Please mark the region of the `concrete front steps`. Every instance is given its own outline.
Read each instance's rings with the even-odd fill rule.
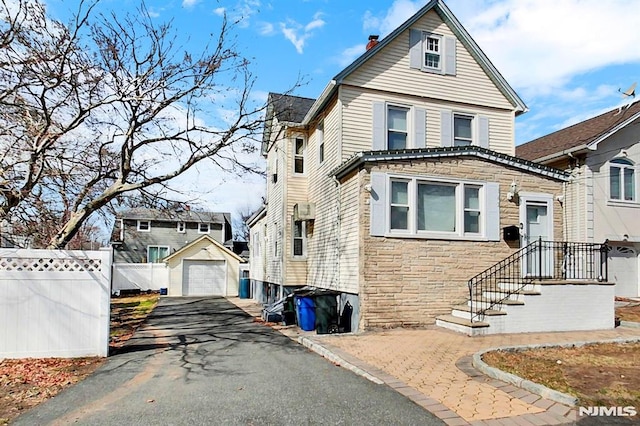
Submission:
[[[481,335],[509,333],[610,329],[614,327],[614,283],[587,281],[540,281],[530,284],[511,294],[501,291],[484,292],[478,303],[500,301],[471,322],[471,310],[470,303],[453,307],[451,314],[437,317],[435,325],[472,336]],[[507,284],[500,284],[498,289],[507,290]]]

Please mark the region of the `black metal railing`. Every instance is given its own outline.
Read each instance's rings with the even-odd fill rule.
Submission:
[[[547,280],[608,281],[607,253],[608,249],[606,244],[547,241],[540,239],[522,248],[469,280],[468,284],[471,316],[471,321],[477,321],[489,310],[511,298],[511,296],[522,292],[536,281]]]

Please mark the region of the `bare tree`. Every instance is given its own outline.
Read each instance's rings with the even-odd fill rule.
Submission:
[[[0,177],[0,219],[38,217],[44,210],[61,220],[48,242],[49,248],[65,248],[89,218],[126,194],[148,194],[171,188],[172,180],[201,162],[220,172],[254,172],[256,168],[239,160],[240,155],[255,151],[263,122],[264,105],[252,105],[250,96],[254,80],[248,65],[228,39],[233,25],[223,19],[216,37],[200,52],[192,52],[188,45],[181,45],[171,22],[155,24],[142,4],[138,13],[121,16],[94,14],[97,2],[81,1],[75,19],[67,25],[48,19],[42,3],[22,0],[15,7],[3,0],[0,15]],[[223,122],[212,115],[219,108],[227,111]]]
[[[249,205],[250,204],[245,204],[237,209],[235,217],[237,218],[237,222],[234,225],[234,240],[243,241],[250,242],[250,230],[248,224],[249,219],[262,207],[255,208]],[[262,196],[262,203],[263,205],[265,200]]]

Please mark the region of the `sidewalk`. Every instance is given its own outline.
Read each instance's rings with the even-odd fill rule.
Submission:
[[[613,330],[581,332],[535,333],[470,337],[437,327],[416,330],[398,329],[357,334],[333,335],[319,335],[290,327],[280,330],[292,338],[298,338],[307,346],[338,363],[347,365],[354,371],[387,384],[437,416],[450,425],[549,425],[575,422],[577,413],[575,408],[555,402],[504,382],[485,376],[470,364],[474,353],[495,347],[640,338],[640,328],[619,327]],[[259,316],[260,307],[252,300],[230,300],[254,316]]]

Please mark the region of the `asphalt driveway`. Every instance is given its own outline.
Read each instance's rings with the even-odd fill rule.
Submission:
[[[162,298],[142,329],[130,340],[121,353],[112,357],[90,377],[16,419],[15,425],[55,424],[122,425],[274,425],[304,424],[367,425],[381,424],[434,425],[444,423],[431,414],[385,385],[378,385],[339,367],[309,351],[273,329],[255,322],[252,317],[223,298]]]

